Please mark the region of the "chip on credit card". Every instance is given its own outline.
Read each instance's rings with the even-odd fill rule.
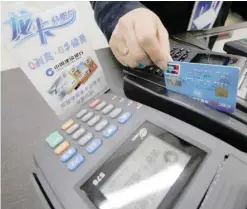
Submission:
[[[220,111],[232,113],[236,109],[237,96],[238,82],[239,78],[240,68],[236,67],[228,66],[215,65],[194,63],[180,62],[170,62],[168,65],[168,70],[164,72],[164,76],[166,87],[169,90],[181,94],[185,95],[210,106]]]

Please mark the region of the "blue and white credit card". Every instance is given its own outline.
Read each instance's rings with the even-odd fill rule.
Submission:
[[[168,64],[168,70],[164,74],[165,81],[167,89],[174,92],[185,95],[208,105],[220,111],[227,112],[234,112],[236,106],[237,98],[237,92],[239,76],[240,69],[238,67],[226,66],[204,64],[180,62],[172,62]]]

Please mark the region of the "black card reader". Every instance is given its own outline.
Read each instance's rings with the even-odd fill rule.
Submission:
[[[246,91],[246,83],[247,75],[246,71],[247,67],[247,59],[244,57],[233,55],[225,55],[227,54],[213,52],[209,50],[202,50],[201,48],[197,48],[188,44],[182,43],[172,40],[170,40],[171,50],[171,55],[174,61],[187,62],[195,63],[212,64],[221,65],[236,66],[240,68],[240,79],[238,88],[237,109],[242,111],[247,114],[247,98],[245,98],[247,94]],[[138,75],[139,76],[144,78],[149,81],[165,87],[163,75],[163,71],[155,66],[150,66],[140,70],[138,69],[133,69],[125,68],[125,70]],[[237,117],[237,115],[233,113],[233,117]]]
[[[224,45],[224,51],[225,51],[229,54],[233,54],[241,56],[243,56],[247,57],[247,37],[245,38],[233,41],[226,42]]]
[[[246,114],[238,110],[236,114],[240,116],[239,118],[220,112],[209,107],[192,99],[182,95],[171,92],[165,89],[162,85],[158,85],[154,82],[150,82],[146,79],[133,73],[125,72],[124,83],[124,90],[126,95],[131,99],[142,103],[169,114],[201,129],[221,139],[235,147],[247,153],[247,114]]]

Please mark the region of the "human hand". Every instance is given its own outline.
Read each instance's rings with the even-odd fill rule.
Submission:
[[[172,60],[170,53],[170,47],[169,43],[168,32],[162,24],[159,18],[151,11],[147,9],[143,8],[138,8],[127,13],[121,17],[112,34],[109,44],[113,53],[119,62],[125,66],[131,67],[133,68],[139,66],[141,64],[145,66],[153,64],[157,65],[160,69],[167,70],[167,63]]]

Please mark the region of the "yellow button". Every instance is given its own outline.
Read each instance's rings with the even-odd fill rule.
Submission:
[[[63,124],[61,128],[63,129],[61,130],[67,130],[70,126],[74,124],[74,121],[72,119],[68,120],[65,124]]]
[[[60,155],[61,154],[70,147],[70,143],[67,141],[65,141],[59,145],[54,151],[57,155]]]

